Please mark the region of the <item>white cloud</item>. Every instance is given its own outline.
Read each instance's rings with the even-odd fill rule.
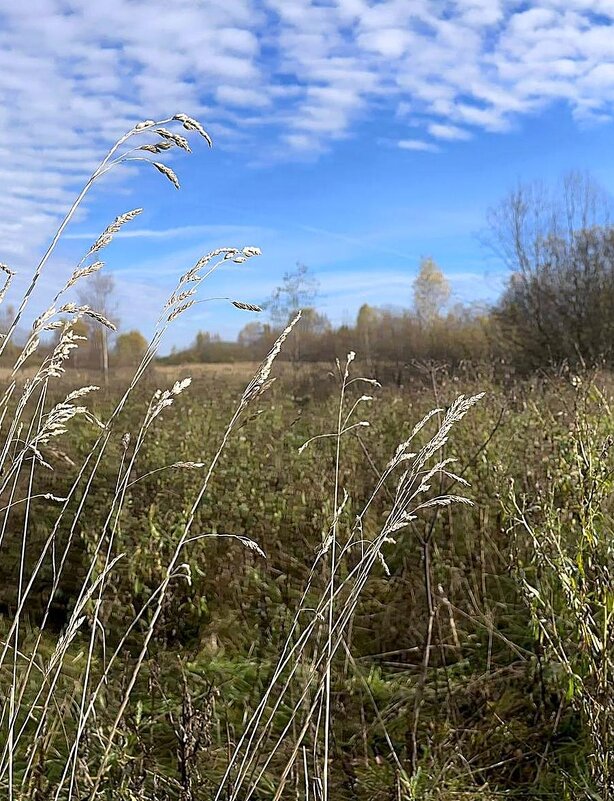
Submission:
[[[381,29],[369,30],[362,34],[359,39],[359,43],[367,49],[375,52],[383,56],[394,58],[398,58],[406,53],[412,40],[411,32],[394,28],[379,28]]]
[[[415,151],[438,152],[439,149],[437,145],[426,141],[415,139],[405,139],[398,142],[398,147],[405,150]]]
[[[233,236],[246,234],[250,234],[255,230],[260,233],[263,229],[254,229],[244,226],[222,225],[185,225],[168,228],[155,229],[147,228],[137,228],[125,227],[114,235],[114,239],[160,239],[187,238],[219,236],[223,237],[229,234]],[[64,236],[66,240],[82,240],[93,241],[98,237],[100,232],[85,232],[81,231],[77,233],[69,233]]]
[[[18,3],[3,3],[0,12],[0,252],[24,259],[47,237],[79,186],[110,142],[137,120],[182,110],[203,117],[209,128],[237,151],[247,139],[260,137],[258,152],[266,159],[315,157],[337,140],[352,135],[360,121],[376,116],[402,124],[404,110],[411,109],[411,123],[437,139],[454,142],[483,130],[503,133],[519,115],[534,113],[555,102],[565,102],[578,120],[611,119],[614,93],[614,5],[611,0],[539,0],[530,4],[497,0],[327,0],[207,0],[206,4],[187,0],[104,0],[32,0],[26,8]],[[398,142],[402,149],[433,151],[437,147],[415,132]]]
[[[457,126],[447,124],[433,123],[428,126],[428,132],[433,136],[440,139],[449,140],[465,140],[471,138],[471,134],[467,131]]]

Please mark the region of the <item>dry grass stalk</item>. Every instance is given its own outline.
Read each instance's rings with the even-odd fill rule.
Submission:
[[[40,346],[40,336],[45,329],[59,332],[55,347],[16,396],[15,409],[6,414],[18,384],[12,382],[1,400],[4,441],[0,443],[0,491],[7,500],[1,509],[0,546],[15,507],[24,508],[16,611],[0,648],[0,677],[8,676],[7,703],[1,717],[0,785],[12,801],[22,801],[37,781],[38,766],[51,747],[48,737],[62,725],[57,710],[73,709],[74,729],[64,731],[63,760],[46,791],[53,801],[73,800],[84,790],[91,801],[108,793],[104,778],[167,597],[176,582],[191,581],[184,550],[191,542],[213,536],[193,531],[198,509],[210,488],[212,477],[231,437],[248,418],[253,402],[270,386],[273,364],[300,319],[300,312],[286,325],[240,397],[210,462],[177,462],[137,476],[143,445],[163,414],[190,385],[189,377],[153,394],[134,432],[117,431],[119,416],[155,356],[169,325],[192,306],[203,282],[224,262],[243,263],[261,253],[257,247],[221,247],[203,256],[180,277],[160,316],[146,350],[128,386],[105,421],[98,420],[81,401],[97,388],[88,385],[67,394],[62,403],[48,403],[49,382],[62,378],[67,360],[83,338],[75,334],[74,325],[84,315],[110,328],[113,324],[90,306],[56,302],[64,292],[103,266],[87,260],[108,245],[119,230],[142,212],[138,208],[117,217],[96,240],[47,310],[34,321],[30,336],[15,364],[15,373]],[[345,643],[349,626],[371,572],[384,562],[384,551],[419,512],[432,506],[468,501],[460,496],[444,495],[426,498],[435,475],[454,477],[447,460],[432,461],[446,442],[450,431],[482,396],[458,399],[443,417],[434,437],[415,453],[408,451],[413,439],[432,417],[424,418],[407,441],[399,446],[352,526],[345,523],[349,494],[339,481],[345,440],[369,425],[355,416],[373,397],[365,394],[348,401],[354,382],[377,386],[375,380],[351,376],[352,351],[343,367],[339,365],[340,399],[335,430],[312,438],[306,445],[334,441],[333,519],[315,559],[289,633],[270,682],[235,749],[215,797],[236,801],[253,797],[282,742],[294,729],[295,739],[274,797],[279,799],[296,760],[302,755],[305,776],[321,777],[323,800],[329,800],[330,729],[333,721],[331,664]],[[116,568],[129,555],[118,551],[121,521],[134,482],[165,468],[202,471],[202,480],[190,501],[182,528],[178,531],[159,586],[144,603],[108,652],[104,636],[104,600]],[[163,127],[177,121],[212,144],[201,123],[181,113],[167,120],[140,122],[114,145],[87,182],[63,220],[36,269],[0,350],[4,350],[23,316],[33,292],[66,227],[92,186],[113,168],[129,161],[147,161],[179,188],[176,173],[164,164],[131,153],[164,153],[171,145],[190,152],[186,138]],[[113,493],[90,553],[83,581],[64,629],[50,654],[44,654],[43,635],[87,509],[87,502],[105,456],[115,442],[120,448]],[[53,466],[47,452],[77,418],[84,418],[97,429],[91,450],[76,467],[76,475],[64,496],[36,492],[39,471]],[[109,725],[97,731],[98,761],[88,764],[87,734],[96,724],[97,707],[127,645],[137,635],[141,637],[139,651],[131,665]],[[40,627],[23,652],[26,605],[46,561],[53,562],[52,584]],[[60,505],[53,525],[26,572],[34,499]],[[403,471],[397,481],[391,510],[372,539],[365,539],[363,524],[375,499],[401,466]],[[77,684],[68,697],[62,683],[77,640],[84,651]],[[189,713],[180,732],[186,746],[181,763],[188,769],[197,732],[189,730]],[[154,133],[164,140],[156,145],[127,146],[133,136]],[[258,554],[264,556],[259,544],[242,534],[223,534]],[[273,733],[282,704],[290,707],[290,719],[280,732]],[[324,585],[314,610],[305,599],[322,576]],[[316,743],[309,767],[304,742],[313,727]],[[237,309],[259,312],[260,306],[229,300]],[[24,754],[24,767],[18,778],[13,767]],[[25,481],[28,491],[24,499],[19,489]],[[10,283],[12,271],[0,264]],[[186,793],[192,793],[192,785],[186,780]]]
[[[458,496],[437,496],[430,501],[420,501],[420,496],[429,491],[431,478],[446,469],[447,459],[429,467],[428,463],[445,443],[451,430],[481,398],[482,394],[467,398],[460,396],[441,420],[433,436],[417,453],[411,454],[408,448],[415,436],[435,415],[429,414],[417,425],[408,440],[400,444],[344,540],[340,540],[340,521],[349,496],[340,486],[341,449],[343,441],[357,425],[351,422],[352,413],[370,396],[362,396],[347,409],[346,398],[349,386],[355,382],[377,383],[370,379],[350,378],[350,368],[355,354],[349,353],[345,366],[338,365],[340,396],[336,431],[323,437],[333,439],[335,446],[335,472],[333,486],[333,508],[335,512],[328,535],[316,557],[277,664],[269,684],[238,743],[216,794],[214,801],[248,799],[255,794],[274,756],[290,735],[295,721],[299,724],[298,734],[274,798],[280,798],[293,764],[298,758],[307,732],[314,721],[316,731],[311,774],[321,777],[319,792],[323,800],[329,798],[330,731],[332,722],[331,689],[331,665],[339,649],[346,640],[347,631],[365,586],[374,568],[381,564],[385,570],[384,547],[394,547],[395,539],[392,535],[408,526],[419,507],[432,503],[455,503]],[[397,482],[393,505],[375,537],[369,541],[364,540],[364,521],[375,499],[393,477],[400,463],[407,466]],[[291,718],[269,746],[278,710],[290,702]],[[320,571],[325,575],[325,584],[315,609],[306,600]],[[345,564],[347,557],[357,551],[361,555],[354,566]],[[409,778],[401,771],[399,779],[409,788]],[[320,434],[307,442],[320,439]]]
[[[77,772],[85,767],[80,750],[101,691],[122,652],[123,646],[152,604],[155,612],[145,637],[143,654],[154,630],[158,610],[171,581],[190,579],[179,557],[192,524],[187,525],[161,587],[128,626],[117,649],[108,657],[103,677],[94,679],[92,662],[99,647],[100,622],[99,611],[106,588],[122,553],[113,556],[113,544],[130,480],[147,432],[160,412],[189,386],[189,380],[178,382],[169,390],[155,394],[128,454],[129,439],[122,435],[123,452],[114,495],[72,614],[50,658],[44,662],[34,695],[25,694],[38,674],[42,636],[86,503],[103,457],[114,436],[114,424],[141,377],[151,363],[170,322],[186,309],[184,299],[195,294],[203,281],[228,257],[240,262],[260,253],[257,248],[221,248],[203,257],[179,282],[166,307],[174,310],[160,320],[134,376],[106,423],[99,421],[78,401],[96,388],[89,385],[68,393],[64,401],[45,411],[48,383],[63,376],[65,362],[82,339],[71,328],[81,316],[87,316],[109,327],[113,324],[96,310],[69,302],[56,307],[55,301],[67,290],[103,266],[100,262],[86,263],[87,259],[108,245],[121,227],[140,214],[139,208],[117,217],[98,238],[54,300],[53,304],[34,321],[30,338],[15,363],[15,372],[38,349],[42,330],[60,331],[56,347],[25,385],[10,420],[0,454],[1,491],[8,493],[8,503],[4,505],[0,544],[12,510],[18,505],[26,506],[23,545],[25,551],[33,499],[62,505],[55,522],[26,577],[23,558],[16,613],[0,649],[0,672],[8,661],[12,663],[8,693],[11,700],[0,722],[4,745],[0,758],[0,784],[14,800],[31,787],[39,757],[44,748],[64,666],[72,645],[87,619],[91,627],[81,686],[71,704],[78,712],[76,728],[65,766],[50,792],[54,799],[72,797],[78,782]],[[50,467],[41,450],[62,437],[77,416],[85,417],[102,430],[77,472],[72,486],[65,497],[33,491],[39,468]],[[7,335],[4,349],[21,319],[33,291],[68,222],[93,184],[114,166],[135,159],[119,150],[129,138],[174,120],[144,121],[119,140],[90,178],[60,226],[34,274]],[[54,578],[40,628],[22,670],[18,664],[25,607],[43,563],[53,552]],[[194,512],[205,493],[219,457],[248,404],[242,397],[192,508]],[[119,722],[131,698],[129,686],[104,751],[99,774],[90,779],[88,791],[96,795]],[[18,787],[13,769],[17,752],[30,755]],[[188,130],[195,130],[211,144],[201,124],[183,114],[176,118]],[[29,496],[21,500],[15,493],[23,470],[29,475]],[[0,402],[3,420],[17,385],[12,381]],[[171,468],[197,470],[207,467],[204,462],[175,462]],[[55,553],[57,532],[65,525],[69,535],[60,552]],[[153,164],[178,186],[175,173],[164,165]],[[34,403],[36,411],[24,429],[23,419],[28,407]],[[172,135],[172,143],[186,150],[184,137]],[[237,537],[248,548],[259,549],[248,537]],[[9,284],[13,273],[2,264]],[[58,314],[68,315],[68,320],[53,319]],[[142,665],[140,660],[133,676],[134,681]],[[1,470],[10,460],[10,468]]]

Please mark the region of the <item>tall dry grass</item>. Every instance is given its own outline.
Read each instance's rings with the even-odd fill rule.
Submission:
[[[142,211],[136,208],[118,216],[97,238],[45,310],[32,321],[27,340],[17,356],[0,402],[0,494],[1,502],[0,549],[16,536],[19,546],[17,590],[13,611],[0,643],[0,692],[4,701],[0,721],[0,789],[9,801],[32,799],[71,801],[111,797],[110,767],[117,758],[116,738],[127,716],[138,715],[132,699],[169,594],[191,580],[187,551],[192,543],[215,535],[195,530],[196,517],[227,444],[271,384],[274,361],[300,319],[300,312],[290,321],[237,400],[213,457],[207,462],[175,462],[155,469],[200,471],[203,479],[193,497],[179,499],[184,513],[159,584],[119,633],[105,631],[105,602],[115,574],[132,555],[118,548],[121,523],[144,445],[181,394],[190,391],[189,376],[151,394],[136,430],[122,430],[122,414],[174,322],[200,300],[204,283],[227,260],[239,264],[259,254],[257,247],[223,247],[206,254],[180,276],[160,314],[144,355],[112,411],[102,420],[91,411],[87,401],[99,387],[82,385],[54,404],[70,356],[83,340],[74,329],[84,316],[110,329],[114,325],[97,310],[70,300],[71,291],[104,266],[98,257],[124,225],[129,225]],[[450,431],[481,397],[461,397],[446,410],[437,409],[420,421],[391,456],[362,509],[349,518],[351,488],[342,486],[342,466],[345,441],[369,423],[361,414],[378,385],[373,379],[352,375],[353,352],[344,365],[337,363],[339,398],[337,418],[332,431],[314,435],[302,448],[334,446],[335,468],[329,484],[334,516],[313,562],[305,588],[267,687],[236,744],[229,742],[228,766],[215,793],[215,801],[259,798],[272,761],[280,766],[275,785],[266,791],[275,801],[285,795],[290,778],[302,775],[298,797],[331,799],[332,665],[338,658],[352,659],[349,631],[365,585],[375,568],[386,570],[386,552],[421,513],[428,508],[469,502],[466,498],[439,491],[444,482],[465,483],[441,454]],[[174,129],[179,125],[212,143],[201,124],[182,113],[166,120],[141,122],[116,142],[77,196],[36,268],[0,346],[4,354],[28,314],[33,293],[65,230],[89,191],[109,172],[127,163],[149,164],[179,189],[175,170],[155,158],[171,150],[191,151],[188,140]],[[86,568],[65,626],[56,634],[50,624],[53,605],[87,514],[92,488],[109,479],[100,466],[113,452],[118,454],[103,523],[88,551]],[[57,461],[63,435],[80,420],[98,432],[89,451],[77,465],[68,492],[61,497],[46,491],[46,474]],[[41,620],[33,627],[26,609],[42,570],[51,572],[51,586]],[[157,776],[160,797],[197,798],[192,784]],[[397,772],[399,798],[413,798],[412,775],[392,748]],[[54,519],[41,544],[32,538],[32,528],[42,508]],[[383,520],[372,511],[375,499],[386,490],[393,500]],[[425,444],[411,451],[417,434],[436,422],[435,431]],[[0,300],[4,299],[15,275],[9,267],[1,265],[6,277]],[[241,535],[239,542],[264,557],[257,542]],[[259,308],[243,300],[228,299],[238,310]],[[110,693],[120,663],[124,668],[124,681]],[[46,337],[54,337],[50,352],[43,352]],[[43,353],[35,370],[29,367],[36,353]]]

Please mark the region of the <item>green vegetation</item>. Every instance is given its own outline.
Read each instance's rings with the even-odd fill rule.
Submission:
[[[404,798],[496,797],[505,791],[519,798],[578,798],[592,784],[592,738],[607,743],[593,728],[612,724],[597,694],[613,651],[611,628],[603,626],[612,608],[612,584],[591,580],[612,566],[611,523],[607,506],[612,482],[607,437],[612,421],[606,400],[612,390],[606,376],[579,382],[566,379],[515,383],[504,389],[485,376],[450,376],[440,370],[435,377],[437,402],[445,406],[454,399],[460,382],[469,392],[485,387],[488,393],[446,445],[446,456],[459,456],[474,506],[432,508],[385,549],[387,569],[377,567],[366,586],[343,648],[333,662],[332,798],[387,798],[399,786]],[[182,781],[182,737],[198,737],[182,729],[196,726],[202,741],[190,761],[191,781],[209,789],[217,787],[228,761],[228,739],[235,743],[267,685],[316,553],[331,520],[335,448],[329,442],[297,452],[307,438],[330,427],[335,415],[337,387],[323,366],[283,375],[256,416],[230,442],[193,527],[200,535],[237,534],[258,542],[268,559],[228,538],[194,541],[184,553],[192,581],[178,573],[167,598],[126,716],[119,729],[105,780],[119,798],[150,797],[157,785],[176,798]],[[157,422],[143,444],[118,523],[112,554],[126,554],[115,567],[99,613],[109,654],[129,623],[160,584],[185,517],[185,499],[194,496],[201,480],[199,467],[156,471],[162,464],[208,463],[223,433],[222,411],[239,396],[242,375],[208,373],[196,381]],[[430,383],[417,373],[411,387],[379,389],[368,427],[343,447],[343,486],[351,494],[339,522],[343,537],[397,444],[435,401]],[[119,442],[101,464],[63,576],[40,652],[49,656],[74,607],[79,584],[96,549],[115,482]],[[94,766],[137,655],[146,621],[142,621],[123,648],[87,729],[87,751]],[[91,601],[84,610],[86,618],[72,642],[55,692],[61,698],[79,697],[94,611]],[[53,572],[49,558],[30,596],[22,638],[30,644],[40,625]],[[44,789],[65,760],[60,731],[48,737],[37,780]],[[578,581],[577,608],[570,606],[563,571],[550,568],[537,544],[550,553],[546,530],[555,535],[572,581]],[[11,581],[22,535],[16,521],[2,548],[15,556],[2,580],[7,613],[16,593]],[[76,462],[90,449],[95,432],[85,424],[71,430],[64,456]],[[31,548],[35,554],[54,518],[48,503],[36,500]],[[270,797],[287,755],[283,750],[268,768],[258,797]],[[64,498],[70,483],[59,456],[46,490]],[[123,415],[119,431],[139,428],[143,398],[136,398]],[[111,396],[91,403],[92,413],[103,418],[113,404]],[[587,608],[593,610],[596,636],[607,638],[600,649],[593,648]],[[97,677],[105,667],[100,642],[92,668]],[[384,515],[391,499],[385,494],[378,499],[377,515]],[[429,590],[425,585],[424,550],[429,550]],[[91,781],[82,762],[81,793]],[[276,725],[280,730],[289,712],[283,708]],[[303,783],[300,763],[293,778]]]

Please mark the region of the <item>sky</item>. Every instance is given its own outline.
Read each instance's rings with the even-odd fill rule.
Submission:
[[[453,301],[492,303],[506,282],[506,268],[483,243],[487,210],[520,181],[554,182],[569,169],[587,170],[608,191],[614,190],[614,0],[545,0],[537,3],[489,0],[131,0],[31,0],[26,4],[0,0],[0,260],[16,270],[15,294],[22,289],[71,202],[115,139],[142,119],[161,119],[182,111],[200,120],[214,139],[213,149],[192,136],[193,152],[171,151],[164,158],[183,184],[179,192],[148,164],[122,165],[94,185],[45,271],[30,311],[39,313],[46,295],[60,287],[95,238],[116,215],[139,206],[145,210],[104,253],[105,267],[115,278],[120,329],[149,332],[177,278],[204,253],[218,246],[258,246],[263,255],[242,265],[225,265],[203,289],[203,295],[260,304],[298,262],[306,264],[321,283],[318,305],[335,323],[352,322],[360,305],[408,306],[421,257],[432,256],[450,280]],[[257,315],[214,301],[197,306],[178,319],[162,350],[188,345],[200,328],[231,338]]]

